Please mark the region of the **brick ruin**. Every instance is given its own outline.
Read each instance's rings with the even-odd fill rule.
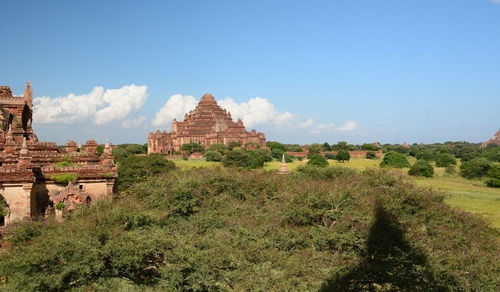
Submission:
[[[88,204],[93,201],[112,196],[115,190],[115,184],[117,177],[117,171],[111,152],[111,147],[107,142],[102,155],[98,155],[96,140],[89,140],[83,148],[72,141],[68,141],[65,148],[59,147],[54,142],[39,142],[37,137],[32,128],[32,115],[33,111],[32,98],[33,92],[29,81],[23,96],[13,96],[9,86],[0,86],[0,197],[2,201],[0,221],[0,226],[29,218],[38,218],[73,210],[76,204]],[[69,184],[63,181],[70,179]]]
[[[170,155],[174,154],[179,151],[182,145],[189,143],[198,143],[205,147],[215,144],[220,143],[227,145],[231,142],[237,142],[243,145],[250,143],[254,143],[260,147],[266,147],[266,139],[264,134],[256,132],[255,130],[247,131],[241,119],[236,122],[232,120],[231,114],[219,106],[213,96],[205,93],[195,109],[186,114],[183,121],[179,122],[174,119],[172,123],[172,131],[168,133],[167,131],[160,132],[159,130],[148,135],[148,154],[153,153],[162,153]]]
[[[481,144],[482,147],[487,147],[488,145],[493,144],[499,146],[500,146],[500,130],[495,133],[495,134],[490,140],[486,141]]]

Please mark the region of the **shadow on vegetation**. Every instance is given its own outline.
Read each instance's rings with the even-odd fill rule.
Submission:
[[[352,270],[342,274],[338,274],[327,280],[319,290],[323,292],[330,291],[450,291],[449,288],[443,286],[438,283],[424,253],[411,245],[404,237],[404,232],[394,216],[377,203],[374,212],[374,218],[360,264]]]

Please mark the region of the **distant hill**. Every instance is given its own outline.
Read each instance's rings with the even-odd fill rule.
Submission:
[[[17,228],[8,240],[15,246],[0,253],[0,273],[6,290],[36,290],[51,291],[80,288],[84,291],[140,291],[149,290],[184,291],[398,291],[498,291],[499,257],[500,253],[498,232],[491,228],[479,217],[453,209],[444,203],[442,195],[406,183],[387,172],[371,171],[359,173],[343,168],[306,168],[285,177],[266,172],[216,168],[212,169],[175,170],[151,178],[128,189],[113,201],[99,202],[93,206],[78,209],[62,223],[27,223]]]

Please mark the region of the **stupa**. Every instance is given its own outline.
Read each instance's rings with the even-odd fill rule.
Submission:
[[[289,172],[287,168],[286,160],[285,159],[285,155],[283,154],[281,163],[280,168],[277,173],[283,175],[289,174]]]

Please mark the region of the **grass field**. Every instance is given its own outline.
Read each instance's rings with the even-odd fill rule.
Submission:
[[[485,187],[484,183],[478,180],[471,180],[465,179],[457,175],[450,175],[445,173],[443,168],[435,168],[435,176],[432,178],[421,178],[407,177],[408,180],[420,186],[441,190],[446,194],[446,202],[452,206],[474,213],[484,216],[496,228],[500,229],[500,189]],[[349,162],[341,163],[335,161],[329,160],[329,165],[351,168],[362,171],[371,168],[379,168],[380,159],[352,158]],[[202,160],[195,160],[187,161],[179,159],[174,161],[179,168],[206,167],[211,167],[220,166],[219,162],[209,162]],[[281,163],[277,161],[265,163],[264,170],[278,170]],[[295,170],[298,166],[306,164],[306,160],[302,161],[296,161],[287,164],[289,171]],[[408,168],[399,170],[404,174],[408,173]],[[409,157],[410,163],[415,163],[415,158]]]

